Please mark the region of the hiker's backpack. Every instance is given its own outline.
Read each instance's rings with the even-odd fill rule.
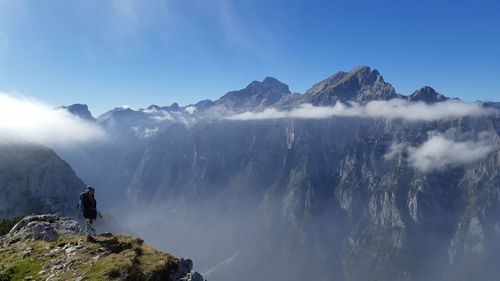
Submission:
[[[79,197],[79,202],[77,206],[83,213],[84,210],[83,201],[85,196],[87,196],[86,192],[82,192]]]

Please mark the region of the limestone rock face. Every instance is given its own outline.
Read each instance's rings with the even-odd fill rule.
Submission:
[[[311,103],[315,105],[332,105],[336,102],[344,102],[353,101],[362,103],[374,100],[387,100],[399,97],[395,91],[391,84],[385,82],[383,78],[377,70],[373,70],[365,65],[354,69],[349,72],[340,72],[312,86],[304,95],[303,102]]]
[[[0,220],[21,215],[48,213],[55,213],[76,218],[79,214],[76,206],[80,192],[85,185],[75,173],[69,164],[64,161],[50,149],[40,145],[29,143],[1,143],[0,148]]]
[[[91,122],[95,122],[96,120],[92,115],[89,110],[87,105],[85,104],[72,104],[74,105],[66,106],[62,106],[61,108],[66,110],[76,116],[84,120],[90,121]]]
[[[243,253],[230,260],[231,266],[217,266],[207,278],[229,280],[235,275],[219,273],[238,264],[247,275],[244,265],[252,262],[265,269],[265,264],[294,280],[305,280],[301,273],[314,266],[319,266],[314,272],[321,272],[335,280],[361,281],[366,280],[455,280],[451,273],[466,274],[471,269],[463,265],[476,258],[483,261],[476,267],[498,273],[489,261],[495,260],[499,253],[493,245],[500,245],[498,233],[500,201],[498,149],[476,161],[424,172],[413,167],[408,151],[398,151],[390,158],[386,156],[395,142],[416,148],[428,139],[427,131],[446,132],[450,130],[460,136],[474,136],[486,131],[498,139],[500,120],[497,115],[483,118],[464,118],[427,123],[348,118],[335,118],[324,120],[287,120],[201,123],[191,127],[173,126],[137,153],[127,191],[133,202],[159,206],[154,212],[177,215],[163,217],[152,225],[171,236],[198,223],[194,218],[203,218],[208,233],[217,233],[209,237],[225,237],[223,231],[230,221],[234,236],[223,241],[232,250],[217,259],[222,262],[237,252]],[[301,256],[295,267],[279,263]],[[270,279],[274,272],[269,270],[259,275]],[[270,261],[262,257],[270,256],[276,257]],[[197,244],[194,249],[208,246]]]

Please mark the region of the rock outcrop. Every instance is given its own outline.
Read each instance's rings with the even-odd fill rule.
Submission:
[[[24,217],[21,221],[16,224],[6,236],[5,239],[7,242],[20,241],[31,242],[39,240],[48,241],[54,241],[58,240],[60,236],[81,235],[81,230],[80,226],[77,222],[66,217],[62,217],[55,214],[46,214],[42,215],[36,215]]]
[[[89,110],[87,105],[85,104],[72,104],[74,105],[66,106],[62,106],[61,108],[66,110],[72,114],[84,120],[90,121],[91,122],[95,122],[96,120],[92,115]]]

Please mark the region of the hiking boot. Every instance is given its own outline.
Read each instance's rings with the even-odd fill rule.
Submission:
[[[86,241],[91,243],[95,243],[96,241],[96,239],[91,236],[87,236],[87,240]]]

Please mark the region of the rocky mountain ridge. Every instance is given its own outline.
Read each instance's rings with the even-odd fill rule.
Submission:
[[[359,66],[348,72],[339,72],[315,84],[303,94],[291,93],[287,85],[272,77],[266,77],[262,82],[256,81],[251,82],[246,88],[235,91],[230,91],[215,101],[204,100],[194,104],[180,107],[176,102],[170,106],[152,105],[148,107],[135,110],[130,108],[119,107],[102,114],[96,119],[99,124],[111,117],[117,118],[112,124],[124,122],[122,118],[128,119],[145,120],[144,116],[156,120],[178,121],[183,118],[190,118],[199,115],[203,118],[208,116],[200,114],[210,109],[224,115],[248,111],[260,111],[270,107],[283,108],[292,108],[305,103],[324,106],[331,106],[338,102],[345,103],[355,102],[362,103],[377,100],[404,99],[416,102],[420,101],[430,103],[445,101],[450,98],[436,92],[432,87],[425,86],[408,96],[397,93],[390,83],[386,83],[378,71],[367,66]],[[66,107],[69,111],[87,120],[91,114],[87,109],[81,108],[82,105],[77,104]],[[79,108],[76,112],[74,108]]]

